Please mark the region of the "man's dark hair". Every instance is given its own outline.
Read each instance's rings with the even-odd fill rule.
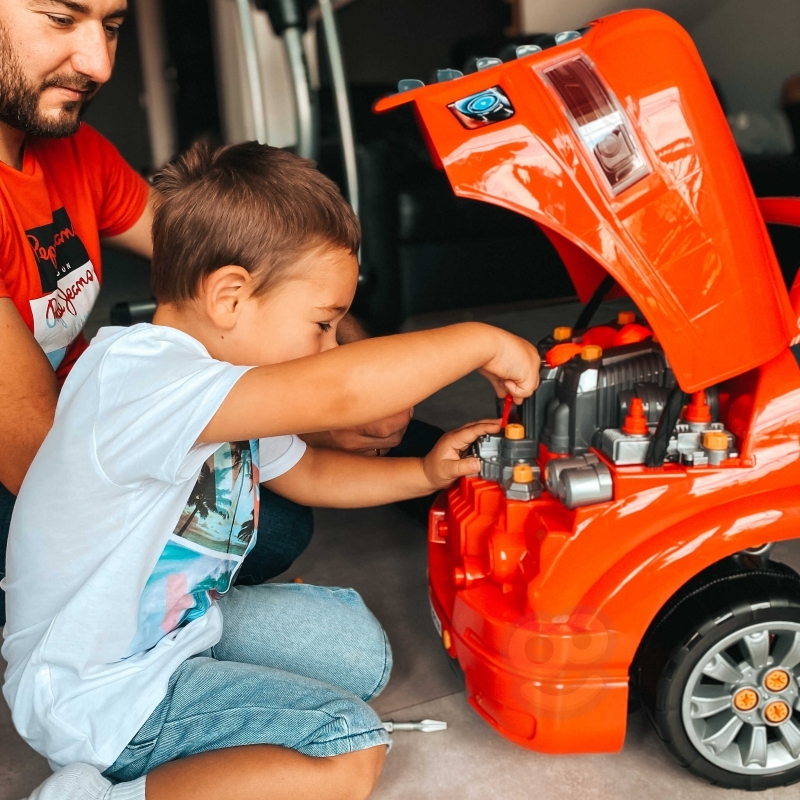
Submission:
[[[254,294],[264,294],[291,274],[291,266],[306,252],[321,246],[341,247],[356,255],[360,245],[360,227],[357,217],[334,183],[318,171],[312,162],[283,150],[251,141],[214,150],[204,143],[197,143],[158,174],[153,182],[157,190],[153,228],[152,287],[158,302],[180,303],[195,297],[203,278],[225,265],[234,264],[245,268],[255,279]]]

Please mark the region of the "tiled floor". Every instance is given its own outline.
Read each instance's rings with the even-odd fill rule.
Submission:
[[[737,798],[745,794],[713,788],[692,777],[671,760],[640,712],[630,717],[627,741],[622,754],[554,757],[525,751],[504,740],[487,727],[465,703],[462,678],[452,667],[431,624],[426,591],[425,526],[392,507],[352,511],[316,511],[317,532],[311,546],[286,576],[300,576],[307,582],[356,587],[387,629],[396,660],[392,680],[374,705],[383,718],[399,720],[431,718],[447,720],[450,729],[437,734],[397,733],[375,800],[420,800],[435,797],[441,800],[483,800],[496,797],[511,800],[550,797],[613,800],[698,800],[712,797]],[[48,774],[46,763],[19,740],[11,725],[6,706],[0,702],[0,800],[18,800]],[[493,395],[484,380],[472,375],[421,404],[417,416],[446,428],[492,413]],[[577,306],[565,305],[533,310],[482,314],[480,318],[536,340],[556,324],[568,324],[575,319]],[[800,540],[776,548],[776,554],[800,570]],[[764,800],[797,800],[800,790],[796,787],[762,793]],[[416,328],[432,322],[422,319]]]

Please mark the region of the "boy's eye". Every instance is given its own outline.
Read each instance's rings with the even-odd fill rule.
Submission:
[[[321,331],[326,332],[330,331],[332,327],[330,323],[319,322],[321,323],[317,323],[321,330]]]

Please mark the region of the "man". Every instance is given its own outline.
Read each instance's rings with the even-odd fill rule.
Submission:
[[[82,111],[112,74],[119,30],[127,10],[125,0],[0,0],[0,485],[0,579],[5,572],[5,548],[15,496],[33,458],[51,426],[61,383],[87,344],[81,332],[102,283],[100,242],[149,258],[151,254],[152,197],[145,182],[124,161],[109,142],[80,121]],[[310,510],[289,503],[264,491],[260,545],[244,581],[259,582],[285,570],[306,546],[314,528]],[[410,419],[409,411],[363,429],[316,435],[315,444],[381,455],[399,443]],[[353,319],[348,327],[350,340],[364,336]],[[423,449],[429,449],[437,433],[423,430]],[[0,591],[0,626],[4,621],[4,595]]]

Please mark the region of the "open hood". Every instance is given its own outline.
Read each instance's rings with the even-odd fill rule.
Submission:
[[[646,316],[665,351],[682,389],[693,392],[767,362],[786,349],[798,329],[773,249],[737,149],[702,62],[688,34],[669,17],[653,11],[630,11],[603,18],[581,32],[557,36],[553,46],[457,79],[407,91],[381,100],[375,110],[385,111],[405,103],[413,103],[435,160],[443,167],[457,195],[493,203],[524,214],[541,226],[558,250],[584,303],[609,272]]]

